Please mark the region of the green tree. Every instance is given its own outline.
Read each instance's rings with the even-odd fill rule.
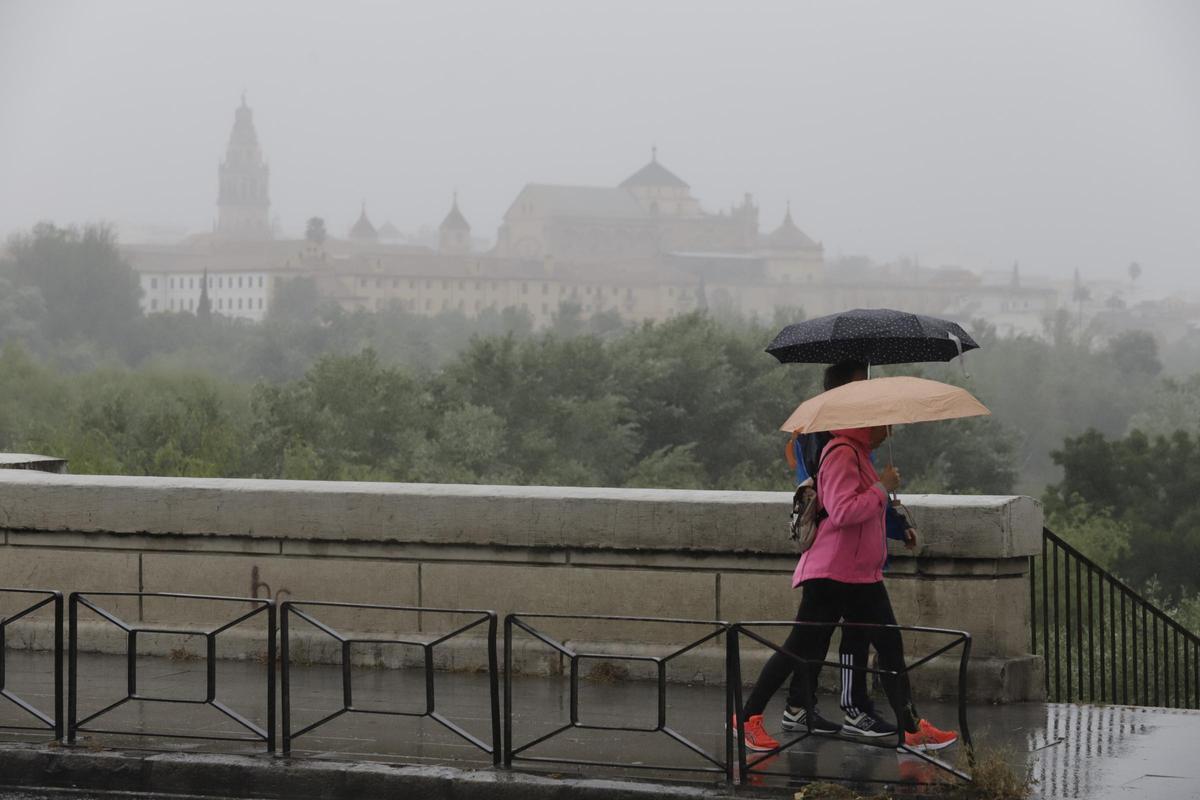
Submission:
[[[511,334],[501,338],[478,339],[432,383],[433,402],[441,407],[467,404],[490,407],[504,422],[506,433],[506,459],[514,481],[554,484],[616,485],[632,462],[638,446],[638,439],[625,398],[616,389],[608,350],[600,340],[590,337],[560,339],[551,335],[535,340],[522,340]]]
[[[892,446],[884,445],[881,460],[885,460],[892,452],[904,476],[903,491],[919,493],[983,494],[1009,494],[1013,492],[1017,475],[1014,459],[1016,446],[1010,431],[993,419],[987,417],[899,426],[894,430]]]
[[[318,319],[318,310],[323,303],[315,278],[307,276],[298,276],[279,280],[275,286],[268,315],[273,320],[289,320],[306,322]]]
[[[1047,526],[1090,559],[1106,570],[1115,572],[1127,561],[1131,552],[1131,533],[1128,524],[1113,517],[1114,512],[1111,508],[1095,509],[1076,495],[1067,503],[1057,504],[1046,520]]]
[[[692,443],[680,446],[667,446],[653,452],[641,460],[632,471],[626,481],[626,486],[633,487],[691,489],[706,488],[706,479],[704,467],[694,454],[695,444]]]
[[[45,303],[39,290],[34,286],[16,287],[11,280],[0,277],[0,343],[17,339],[28,341],[35,338],[46,312]]]
[[[0,451],[29,451],[38,452],[39,448],[34,441],[71,418],[70,395],[66,380],[56,375],[49,369],[37,363],[20,343],[8,340],[0,351],[0,385],[11,389],[0,393]]]
[[[14,235],[9,242],[9,259],[1,269],[18,287],[34,287],[41,293],[46,309],[42,325],[43,335],[48,339],[86,338],[103,343],[115,343],[121,341],[140,312],[139,305],[140,289],[135,274],[118,251],[115,232],[108,225],[60,228],[44,221],[35,226],[31,232]]]
[[[1179,429],[1200,437],[1200,372],[1182,380],[1167,378],[1155,384],[1139,410],[1129,420],[1129,431],[1139,430],[1149,436],[1169,436]]]
[[[694,456],[704,467],[707,481],[714,486],[729,469],[741,464],[741,474],[774,474],[781,487],[787,487],[787,468],[783,458],[786,437],[777,428],[795,403],[814,393],[819,369],[781,366],[761,349],[770,335],[756,326],[734,334],[706,315],[697,313],[679,317],[657,325],[646,325],[612,343],[613,373],[620,394],[627,398],[643,440],[638,456],[639,460],[668,447],[695,443]]]
[[[1117,371],[1128,379],[1139,380],[1156,378],[1162,371],[1163,366],[1158,355],[1158,346],[1153,334],[1146,331],[1132,330],[1123,332],[1112,339],[1108,345],[1105,354]]]
[[[422,442],[417,458],[418,466],[416,475],[421,481],[463,483],[512,483],[511,469],[504,458],[507,438],[506,422],[489,407],[467,404],[447,409],[436,418],[433,437]]]
[[[1152,439],[1137,430],[1120,439],[1110,439],[1093,430],[1065,441],[1062,449],[1053,453],[1054,460],[1063,467],[1063,480],[1047,490],[1045,501],[1050,515],[1076,515],[1080,506],[1091,510],[1091,516],[1114,520],[1129,530],[1129,548],[1127,556],[1117,559],[1118,572],[1140,585],[1155,576],[1174,598],[1182,590],[1195,593],[1200,584],[1194,565],[1200,557],[1200,498],[1200,439],[1182,431]]]
[[[315,477],[326,479],[406,479],[420,439],[424,411],[418,384],[402,371],[382,366],[373,350],[368,349],[355,356],[327,356],[320,359],[300,381],[282,386],[259,385],[254,396],[255,421],[253,457],[254,472],[269,478],[284,475],[288,453],[295,455],[299,448],[309,448]]]

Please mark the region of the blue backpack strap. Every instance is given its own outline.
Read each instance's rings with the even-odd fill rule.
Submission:
[[[806,468],[804,460],[803,445],[803,434],[793,439],[790,444],[794,458],[795,468],[796,484],[798,485],[806,480],[810,477]]]
[[[819,471],[823,451],[833,437],[826,431],[806,434],[800,434],[797,440],[800,444],[799,458],[804,462],[807,477],[814,477]]]

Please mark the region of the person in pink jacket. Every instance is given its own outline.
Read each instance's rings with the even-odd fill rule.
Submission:
[[[822,451],[816,486],[823,513],[812,546],[802,555],[793,575],[792,586],[802,590],[797,622],[833,623],[838,622],[896,625],[896,619],[882,578],[886,555],[885,515],[890,493],[898,489],[900,472],[891,464],[878,474],[871,462],[870,453],[887,439],[890,430],[883,427],[838,430]],[[808,707],[814,732],[828,732],[829,722],[818,719],[812,704],[811,669],[778,651],[768,659],[743,709],[746,745],[751,750],[770,751],[780,746],[765,730],[761,719],[767,703],[790,675],[797,674],[789,693],[789,707]],[[937,750],[956,741],[957,733],[939,730],[919,717],[913,704],[907,674],[892,675],[880,675],[891,704],[902,711],[897,723],[904,727],[907,746],[922,750]],[[824,660],[833,631],[833,624],[794,626],[782,648],[809,662]],[[872,630],[871,641],[879,656],[880,670],[904,670],[903,638],[896,629],[881,628]]]
[[[888,436],[887,427],[838,430],[822,452],[822,464],[819,476],[819,495],[824,514],[812,546],[801,557],[793,574],[792,586],[797,589],[807,580],[821,578],[852,584],[870,584],[882,581],[886,556],[885,516],[889,493],[899,486],[899,473],[894,466],[886,466],[883,477],[876,473],[869,454]]]

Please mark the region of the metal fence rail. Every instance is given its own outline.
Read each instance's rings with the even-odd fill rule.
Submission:
[[[834,667],[843,670],[846,665],[824,659],[804,659],[750,629],[791,627],[892,629],[901,632],[934,634],[953,637],[949,643],[906,665],[903,670],[890,670],[866,667],[854,667],[870,674],[897,676],[908,673],[961,645],[958,682],[958,712],[961,743],[970,759],[972,748],[966,710],[966,678],[971,646],[971,635],[965,631],[918,626],[884,625],[848,623],[756,621],[735,623],[729,627],[728,650],[728,683],[737,724],[736,748],[740,782],[744,784],[754,775],[771,775],[809,780],[845,780],[847,776],[827,775],[800,775],[790,772],[773,772],[756,767],[813,735],[813,731],[806,731],[753,759],[748,758],[744,735],[744,707],[740,649],[740,640],[743,636],[789,658],[797,665]],[[893,743],[881,743],[874,746],[889,747],[913,755],[965,781],[971,781],[971,776],[944,761],[908,747],[905,741],[905,732],[899,721],[903,718],[902,709],[892,706],[897,722],[897,740]],[[892,784],[922,786],[923,782],[887,781]],[[865,782],[877,782],[867,778]]]
[[[43,596],[41,599],[9,616],[0,618],[0,696],[41,722],[41,726],[0,725],[0,729],[11,730],[51,731],[55,740],[62,739],[64,730],[63,708],[63,595],[59,590],[0,588],[0,595],[28,595]],[[8,626],[49,605],[53,605],[54,623],[54,686],[53,690],[54,706],[52,715],[38,708],[7,687],[7,646]]]
[[[1030,557],[1031,642],[1033,653],[1044,655],[1046,696],[1053,702],[1094,702],[1200,709],[1200,638],[1049,530],[1044,528],[1041,558]]]
[[[858,627],[949,637],[950,641],[898,670],[858,667],[874,675],[902,676],[959,647],[958,709],[961,744],[970,753],[965,687],[971,644],[969,632],[916,626],[780,621],[737,622],[633,616],[514,613],[505,616],[503,708],[500,699],[496,612],[480,610],[291,600],[278,605],[266,599],[156,592],[72,592],[67,601],[66,715],[63,711],[63,594],[49,590],[0,589],[0,593],[42,595],[35,603],[0,621],[0,695],[37,718],[44,729],[73,744],[79,733],[263,743],[268,754],[276,751],[275,666],[279,657],[281,688],[282,755],[290,755],[295,740],[348,713],[430,718],[490,756],[493,764],[536,763],[722,775],[727,780],[745,783],[757,774],[801,779],[845,779],[838,775],[804,775],[764,770],[764,762],[813,734],[803,732],[769,752],[749,756],[744,743],[741,650],[743,637],[803,664],[842,668],[843,664],[823,659],[802,659],[770,641],[759,629],[797,626]],[[1128,685],[1155,700],[1160,684],[1185,699],[1196,697],[1197,639],[1047,531],[1045,547],[1050,566],[1041,576],[1043,614],[1059,622],[1059,598],[1066,604],[1066,628],[1053,628],[1056,654],[1062,632],[1066,634],[1067,669],[1053,674],[1055,683],[1064,677],[1068,686],[1083,686],[1083,668],[1074,653],[1083,653],[1082,617],[1102,625],[1107,620],[1132,620],[1139,615],[1155,620],[1149,636],[1157,643],[1159,634],[1192,647],[1175,649],[1175,661],[1146,648],[1146,634],[1129,627],[1139,657],[1131,660],[1134,680],[1104,669],[1105,650],[1090,664],[1100,667],[1099,694]],[[723,752],[712,752],[669,723],[668,668],[673,661],[724,635],[724,681]],[[486,632],[491,729],[489,742],[468,731],[438,710],[434,679],[435,647],[482,626]],[[568,660],[568,721],[548,732],[519,743],[514,736],[514,635],[519,631]],[[654,721],[640,726],[589,722],[580,715],[581,663],[590,659],[651,664],[658,693]],[[351,649],[355,644],[399,644],[422,648],[425,703],[423,711],[395,711],[355,706]],[[219,700],[216,672],[217,636],[260,615],[266,617],[266,724],[261,727]],[[4,643],[8,626],[49,605],[55,613],[55,709],[53,717],[8,690],[5,684]],[[301,727],[293,728],[291,643],[297,619],[337,642],[341,651],[341,708]],[[157,634],[203,637],[207,655],[203,698],[161,697],[138,692],[138,637]],[[623,622],[707,627],[703,634],[658,656],[634,652],[599,652],[573,647],[537,628],[536,620]],[[80,718],[79,612],[81,606],[125,634],[126,696]],[[571,730],[621,731],[662,734],[700,759],[696,764],[666,764],[532,755],[529,751]],[[211,706],[245,730],[245,735],[217,735],[92,727],[94,722],[131,701]],[[360,638],[342,633],[318,617],[319,609],[361,609],[406,613],[475,615],[474,619],[434,638]],[[104,598],[153,598],[252,605],[251,609],[212,629],[200,630],[127,622],[100,605]],[[1077,576],[1072,596],[1070,569],[1085,570],[1109,592],[1120,589],[1122,601],[1100,599],[1099,614],[1080,614],[1082,594],[1094,595],[1091,582],[1083,590]],[[902,730],[884,746],[905,751],[968,782],[972,776],[938,759],[907,747]],[[1050,627],[1040,628],[1043,651],[1049,651]],[[1115,640],[1115,629],[1111,625],[1097,638]],[[276,645],[277,631],[283,650],[280,658]],[[1051,582],[1055,604],[1049,605]]]
[[[670,661],[723,634],[728,628],[728,623],[717,621],[624,616],[512,613],[505,617],[504,638],[505,659],[504,698],[504,765],[509,768],[516,761],[663,771],[718,773],[732,778],[732,765],[728,757],[731,738],[727,730],[725,738],[725,757],[708,752],[668,724],[667,685],[667,667]],[[569,659],[569,721],[550,732],[520,745],[515,745],[513,732],[512,665],[514,628],[520,629]],[[639,727],[591,724],[581,721],[579,711],[580,661],[584,659],[619,660],[651,663],[655,665],[658,694],[656,724],[652,727]],[[634,654],[585,652],[576,650],[558,641],[528,623],[532,619],[615,621],[714,626],[713,630],[662,657]],[[523,753],[571,729],[637,732],[660,732],[702,758],[712,766],[680,766],[532,756]],[[730,701],[726,691],[726,720],[729,716]]]
[[[428,717],[491,756],[494,764],[500,763],[500,720],[496,640],[497,614],[491,611],[329,602],[285,601],[281,604],[282,753],[288,755],[295,739],[347,713],[363,713],[389,716]],[[486,623],[487,627],[487,646],[491,720],[491,743],[482,740],[455,723],[437,710],[434,677],[434,647]],[[351,648],[353,644],[403,644],[422,648],[425,683],[425,709],[420,712],[392,711],[354,707],[353,698]],[[291,719],[290,640],[290,616],[301,619],[338,642],[341,648],[342,705],[340,709],[293,732]],[[413,639],[354,638],[344,635],[300,608],[342,608],[422,613],[479,615],[476,619],[428,642]]]
[[[72,592],[69,597],[69,618],[67,743],[74,743],[78,732],[114,735],[126,735],[242,742],[264,742],[268,753],[275,750],[275,691],[276,607],[272,600],[223,596],[149,592]],[[252,618],[265,613],[267,620],[266,728],[259,726],[217,699],[216,656],[216,636]],[[127,636],[126,657],[126,696],[80,720],[77,716],[79,669],[78,664],[78,610],[81,605],[124,632]],[[160,634],[204,637],[206,646],[206,691],[203,699],[191,699],[148,696],[139,693],[137,683],[137,639],[140,634]],[[247,737],[88,728],[84,726],[130,701],[211,706],[249,732]],[[128,623],[91,601],[91,597],[171,598],[181,600],[250,604],[256,607],[213,629],[201,631]]]

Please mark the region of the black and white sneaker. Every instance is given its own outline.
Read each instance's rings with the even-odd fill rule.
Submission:
[[[846,736],[862,738],[879,738],[897,735],[897,730],[895,726],[866,712],[846,712],[841,729],[841,733]]]
[[[808,727],[806,710],[802,708],[794,709],[790,706],[785,705],[782,716],[781,727],[788,731],[807,731]],[[812,718],[812,729],[813,733],[825,735],[836,735],[841,729],[837,723],[824,718],[814,706]]]

